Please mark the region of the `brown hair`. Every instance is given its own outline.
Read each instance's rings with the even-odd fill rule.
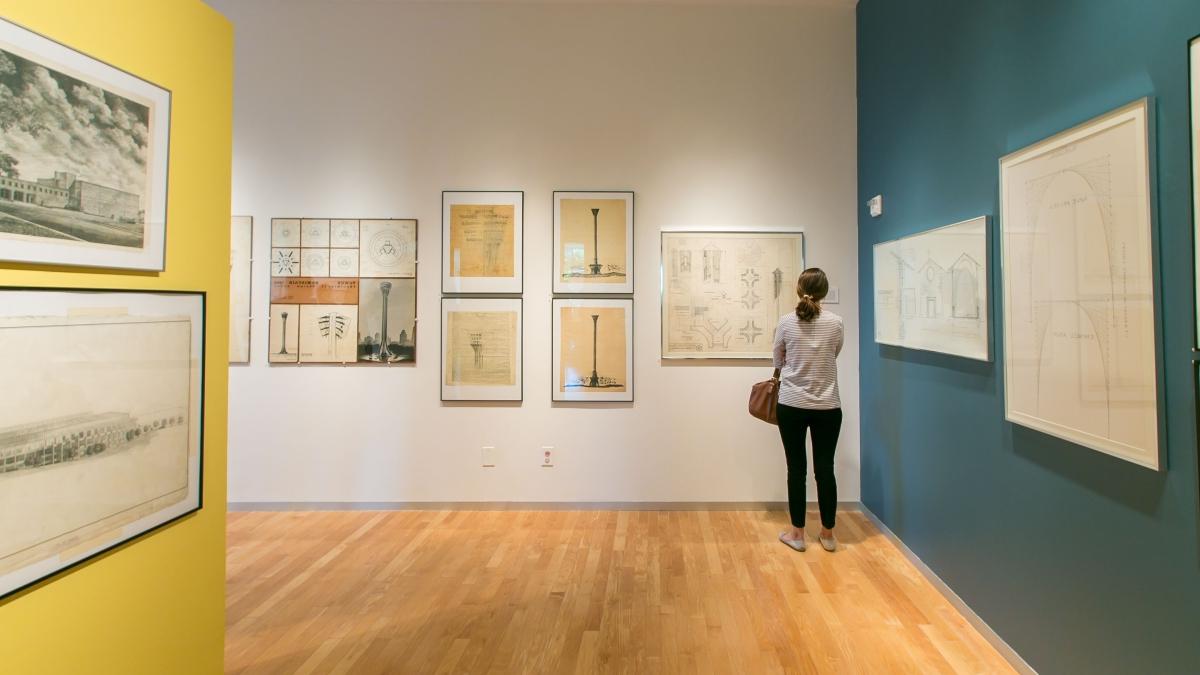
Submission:
[[[796,315],[800,321],[809,322],[816,318],[821,313],[820,301],[826,297],[829,286],[826,274],[819,268],[813,268],[805,269],[797,281],[797,293],[799,301],[796,307]]]

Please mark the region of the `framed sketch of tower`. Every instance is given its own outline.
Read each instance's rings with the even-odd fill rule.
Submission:
[[[1000,162],[1001,235],[1006,419],[1013,422],[1152,469],[1160,469],[1157,360],[1158,335],[1155,303],[1149,138],[1150,102],[1144,98],[1001,158]]]
[[[554,298],[552,302],[552,380],[552,401],[633,401],[633,299]]]
[[[661,236],[661,357],[665,359],[687,358],[708,359],[770,359],[775,330],[779,317],[797,305],[796,283],[804,267],[804,234],[799,231],[662,231]]]
[[[1200,34],[1189,42],[1190,57],[1189,55],[1191,126],[1192,174],[1193,190],[1192,196],[1195,255],[1194,259],[1195,293],[1197,305],[1197,316],[1196,347],[1200,347]]]
[[[520,294],[523,288],[523,191],[444,191],[442,221],[442,293],[475,293]]]
[[[481,298],[443,297],[442,301],[441,374],[441,401],[521,401],[523,393],[522,372],[522,298]]]
[[[164,270],[169,131],[171,95],[168,90],[0,18],[0,166],[0,259],[23,262],[147,270]]]
[[[633,293],[634,192],[571,192],[555,191],[553,195],[553,292],[575,294],[598,293],[626,294]]]
[[[0,388],[0,559],[0,597],[28,585],[201,508],[204,294],[190,293],[0,288],[0,368],[7,386]]]
[[[268,333],[268,361],[273,364],[290,363],[390,364],[416,361],[416,280],[417,220],[402,219],[360,219],[278,218],[271,221],[271,256],[270,321]]]

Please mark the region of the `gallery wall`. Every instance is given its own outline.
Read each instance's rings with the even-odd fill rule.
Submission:
[[[133,272],[4,264],[0,272],[0,285],[16,286],[205,291],[207,295],[206,350],[203,443],[203,509],[0,601],[0,670],[6,673],[212,673],[221,671],[223,655],[224,524],[226,493],[227,271],[233,58],[233,31],[227,20],[198,0],[115,0],[99,4],[90,0],[5,0],[1,16],[172,90],[166,258],[164,272]]]
[[[662,362],[659,357],[659,231],[668,228],[805,229],[809,262],[827,269],[843,301],[829,308],[847,317],[847,346],[840,359],[846,423],[836,462],[842,500],[858,499],[857,277],[855,211],[854,14],[850,2],[808,8],[574,4],[343,3],[209,0],[236,25],[233,212],[255,217],[252,363],[231,368],[230,502],[784,501],[783,451],[774,428],[752,419],[745,410],[750,385],[770,375],[770,363]],[[269,219],[282,216],[419,218],[417,362],[415,366],[267,366],[266,358]],[[445,189],[525,190],[524,401],[519,405],[439,402],[439,276],[441,191]],[[634,403],[551,403],[551,192],[555,190],[635,190]],[[481,468],[483,445],[496,446],[496,468]],[[554,446],[554,468],[542,468],[542,446]]]
[[[1187,40],[1200,32],[1200,5],[1191,0],[1130,3],[1113,0],[983,0],[967,3],[950,0],[861,0],[858,11],[859,193],[863,502],[1040,673],[1193,673],[1200,662],[1200,526],[1197,521],[1197,461],[1193,345],[1192,217],[1188,127]],[[998,216],[998,158],[1145,95],[1153,98],[1156,256],[1164,392],[1159,405],[1165,424],[1165,472],[1159,473],[1004,421],[1003,365],[998,355],[990,364],[875,344],[872,308],[873,244],[979,215]],[[993,222],[990,260],[995,354],[1002,354],[999,237]],[[870,218],[864,202],[882,193],[883,217]]]

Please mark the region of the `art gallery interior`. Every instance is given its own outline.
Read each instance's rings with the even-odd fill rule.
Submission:
[[[1200,673],[1200,446],[1199,442],[1200,4],[1192,0],[487,0],[4,0],[0,20],[0,673]],[[814,453],[791,490],[781,433],[797,424],[784,407],[842,414],[831,471]],[[807,301],[841,320],[829,339],[797,313]],[[779,424],[751,415],[769,383],[779,389]],[[835,393],[790,405],[832,376]],[[798,281],[813,266],[825,271],[828,289]],[[804,511],[805,551],[788,533]]]

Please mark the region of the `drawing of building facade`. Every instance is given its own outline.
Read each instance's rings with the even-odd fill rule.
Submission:
[[[76,175],[66,172],[55,172],[54,178],[42,178],[34,182],[8,177],[0,177],[0,200],[32,204],[49,208],[63,208],[122,222],[139,222],[141,218],[140,196],[132,193],[78,179]]]

